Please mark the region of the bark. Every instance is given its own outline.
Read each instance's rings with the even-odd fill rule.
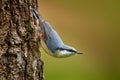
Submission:
[[[0,80],[43,80],[43,62],[41,59],[38,42],[37,35],[37,31],[34,25],[33,24],[33,19],[31,14],[30,7],[38,8],[37,7],[37,0],[0,0]]]

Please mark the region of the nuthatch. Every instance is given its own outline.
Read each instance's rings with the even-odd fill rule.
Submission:
[[[49,54],[55,57],[61,58],[64,57],[70,56],[76,54],[83,54],[83,53],[76,50],[76,49],[65,44],[64,44],[62,40],[58,34],[47,21],[43,20],[42,18],[36,10],[37,9],[32,8],[32,10],[33,14],[38,22],[40,22],[40,26],[38,26],[39,28],[38,27],[39,30],[37,31],[43,31],[44,32],[43,35],[43,40],[47,48],[48,48]]]

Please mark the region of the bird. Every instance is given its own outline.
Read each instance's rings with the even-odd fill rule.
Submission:
[[[39,15],[38,11],[35,9],[33,8],[31,9],[36,21],[36,22],[40,22],[37,24],[41,24],[38,26],[38,29],[39,33],[43,32],[43,39],[42,39],[44,43],[46,48],[47,48],[47,53],[52,56],[54,57],[61,58],[68,57],[72,55],[79,54],[83,54],[83,52],[78,51],[74,48],[66,44],[65,45],[61,38],[57,32],[52,26],[50,23],[43,19],[41,15]]]

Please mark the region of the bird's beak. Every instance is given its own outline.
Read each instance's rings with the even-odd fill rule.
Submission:
[[[84,54],[84,52],[78,52],[80,51],[76,52],[78,54]]]

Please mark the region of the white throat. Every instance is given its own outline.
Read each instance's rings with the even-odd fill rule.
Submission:
[[[56,52],[53,56],[60,58],[65,57],[67,57],[70,56],[75,54],[65,50],[63,50],[61,51]]]

